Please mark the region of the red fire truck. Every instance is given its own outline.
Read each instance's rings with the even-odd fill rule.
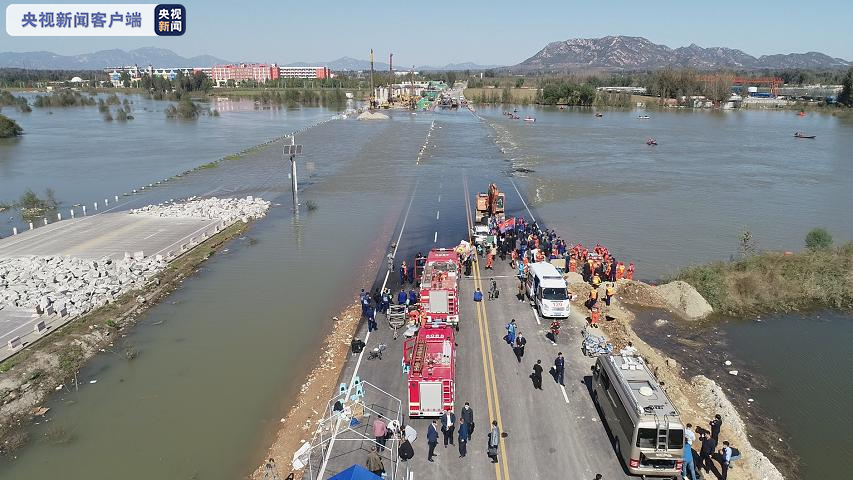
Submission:
[[[447,325],[437,324],[427,324],[420,328],[416,337],[404,341],[404,362],[408,369],[409,417],[440,417],[444,410],[453,409],[455,393],[455,342],[453,329]]]
[[[461,265],[456,252],[451,249],[438,248],[431,250],[427,256],[420,282],[420,302],[426,314],[425,323],[443,323],[453,326],[458,330],[459,319],[458,290],[458,279],[461,272]]]

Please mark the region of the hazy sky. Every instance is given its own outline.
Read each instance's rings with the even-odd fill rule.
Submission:
[[[818,8],[802,1],[778,0],[774,2],[663,0],[536,1],[470,0],[411,2],[407,1],[277,0],[209,1],[183,0],[187,13],[187,32],[181,37],[64,37],[10,37],[3,29],[0,51],[27,51],[44,50],[68,55],[114,48],[130,49],[145,46],[168,48],[183,56],[209,54],[232,61],[273,61],[281,63],[300,61],[327,61],[346,56],[367,60],[373,47],[379,60],[387,62],[388,52],[394,52],[395,65],[465,63],[513,65],[533,55],[547,43],[577,37],[599,37],[609,35],[641,36],[674,48],[695,43],[703,47],[720,46],[740,49],[751,55],[816,51],[853,61],[853,32],[849,23],[853,15],[849,0],[822,0]]]

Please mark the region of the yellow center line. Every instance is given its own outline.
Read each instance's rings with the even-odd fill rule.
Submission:
[[[489,418],[488,428],[491,429],[491,421],[496,420],[498,425],[499,431],[503,432],[503,428],[493,359],[490,336],[488,329],[488,318],[483,302],[478,302],[475,306],[478,322],[483,362],[484,377],[486,388]],[[500,462],[495,464],[496,479],[501,480],[501,467],[503,467],[503,480],[510,480],[507,461],[506,445],[503,438],[499,438]],[[470,233],[473,226],[473,220],[470,208],[470,203],[467,179],[464,179],[464,191],[466,198],[466,218],[468,222],[470,240]],[[475,253],[474,260],[474,287],[482,291],[482,281],[480,273],[479,260]]]

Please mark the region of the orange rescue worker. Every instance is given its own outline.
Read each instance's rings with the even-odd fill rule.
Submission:
[[[623,278],[625,274],[625,266],[623,262],[619,262],[616,268],[616,279],[619,280]]]
[[[615,294],[615,289],[613,283],[611,283],[607,285],[605,295],[605,304],[609,307],[610,307],[612,298]]]
[[[589,297],[586,303],[586,307],[590,309],[594,307],[597,302],[598,297],[598,293],[597,289],[592,289],[590,292]]]
[[[409,318],[409,323],[412,324],[421,324],[420,320],[421,314],[420,310],[417,308],[413,308],[409,310],[407,314]]]
[[[633,280],[633,275],[635,270],[634,263],[630,262],[627,268],[626,274],[625,278],[629,280]]]
[[[612,267],[611,263],[605,263],[605,268],[604,272],[605,278],[608,278],[608,280],[611,276]]]
[[[599,312],[598,307],[594,307],[590,309],[590,325],[595,328],[598,328]]]
[[[601,285],[602,281],[598,274],[595,274],[592,279],[592,286],[596,289]]]
[[[536,255],[536,262],[544,262],[545,258],[544,254],[542,253],[541,249],[538,249]]]
[[[514,248],[511,252],[511,262],[510,264],[511,268],[515,269],[517,264],[516,263],[518,255],[516,250]]]
[[[490,249],[488,255],[487,253],[485,269],[492,269],[493,267],[494,256]]]
[[[569,261],[569,271],[572,272],[576,272],[577,268],[577,261],[575,257],[571,257]]]

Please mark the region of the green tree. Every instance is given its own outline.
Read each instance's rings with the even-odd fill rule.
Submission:
[[[825,228],[814,228],[806,235],[805,240],[806,247],[810,250],[814,251],[827,249],[832,245],[833,241],[831,234]]]
[[[23,129],[13,120],[3,115],[0,115],[0,138],[7,138],[19,136],[23,133]]]
[[[850,68],[842,81],[842,89],[839,95],[837,100],[839,104],[850,107],[853,107],[853,68]]]
[[[120,82],[122,83],[123,87],[128,88],[131,86],[131,79],[130,74],[126,71],[122,71],[120,74]]]

